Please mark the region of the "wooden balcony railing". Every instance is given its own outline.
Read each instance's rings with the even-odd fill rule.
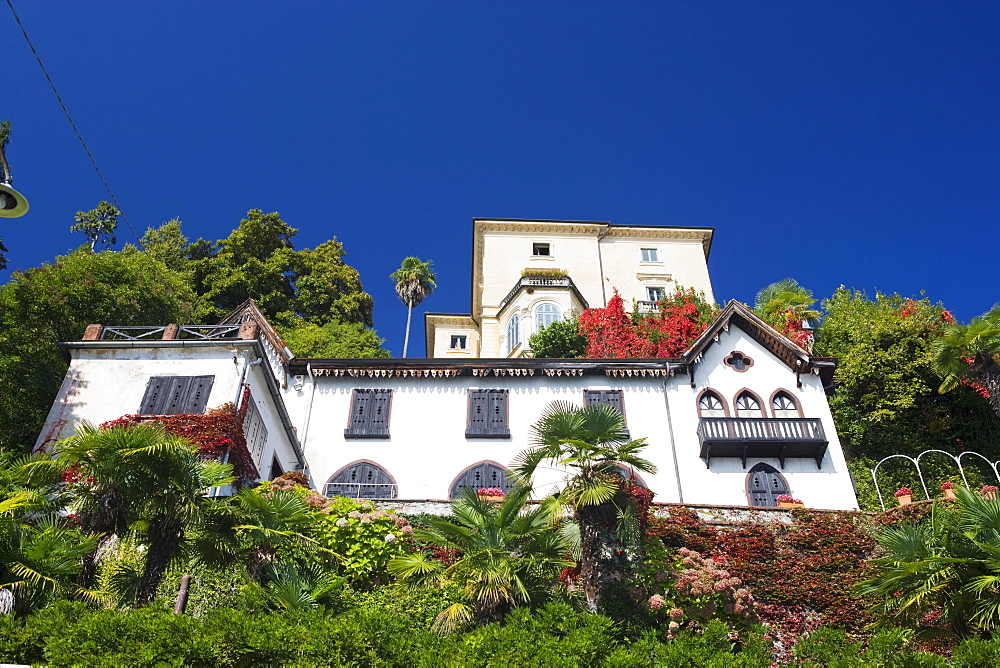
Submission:
[[[783,469],[787,458],[813,458],[820,469],[828,444],[820,419],[811,418],[701,418],[697,430],[701,451],[701,456],[709,466],[713,457],[735,457],[740,459],[745,469],[747,458],[777,458]]]

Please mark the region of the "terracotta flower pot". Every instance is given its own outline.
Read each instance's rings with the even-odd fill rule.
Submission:
[[[498,503],[503,501],[505,497],[504,496],[500,496],[480,495],[480,498],[484,500],[484,501]]]
[[[912,502],[912,495],[905,495],[903,496],[896,497],[898,500],[900,506],[910,505]]]
[[[983,495],[986,499],[991,500],[996,500],[997,496],[997,494],[994,490],[989,492],[985,492]]]
[[[782,502],[778,502],[778,508],[803,508],[805,507],[803,503]]]
[[[953,489],[943,489],[944,497],[947,500],[956,500],[957,496]]]

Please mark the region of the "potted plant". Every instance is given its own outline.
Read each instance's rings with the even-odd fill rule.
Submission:
[[[489,488],[482,488],[477,491],[477,495],[482,499],[489,502],[502,502],[505,497],[505,493],[501,488],[495,487],[491,487]]]
[[[941,488],[944,493],[944,498],[947,500],[956,500],[956,494],[954,490],[954,482],[948,481],[941,485]]]
[[[902,487],[894,495],[897,499],[900,505],[903,506],[911,504],[913,494],[912,490],[907,487]]]
[[[778,507],[783,508],[804,508],[804,504],[801,500],[793,498],[791,495],[785,494],[777,496]]]
[[[984,497],[990,500],[995,500],[997,496],[998,487],[993,485],[985,485],[981,488],[981,492]]]

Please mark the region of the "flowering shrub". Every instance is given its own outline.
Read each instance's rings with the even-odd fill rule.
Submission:
[[[802,501],[791,496],[791,495],[784,494],[777,497],[777,501],[780,503],[791,503],[802,504]]]
[[[352,581],[376,583],[386,578],[386,565],[393,557],[402,555],[412,549],[412,527],[407,519],[385,510],[376,510],[370,502],[337,497],[329,499],[322,497],[323,505],[317,512],[313,528],[314,537],[324,547],[334,552],[345,575]]]
[[[495,487],[488,488],[482,488],[477,490],[477,495],[482,496],[501,497],[505,497],[505,492],[501,488]]]
[[[950,481],[945,481],[941,486],[941,490],[949,490],[954,488],[954,483]]]
[[[902,487],[893,495],[898,498],[905,496],[912,496],[913,494],[912,490],[906,487]]]
[[[741,579],[718,565],[715,561],[687,548],[681,548],[672,560],[663,549],[655,547],[647,553],[647,557],[634,582],[633,595],[644,600],[654,619],[666,624],[669,635],[682,628],[701,628],[711,619],[721,619],[739,628],[745,628],[757,620],[754,599]]]
[[[102,429],[148,423],[160,423],[168,433],[186,438],[198,445],[200,454],[207,458],[220,458],[228,451],[228,463],[233,465],[234,471],[242,483],[249,484],[256,480],[259,475],[246,444],[243,428],[244,415],[230,402],[201,414],[142,415],[138,414],[128,414],[100,425]],[[244,407],[247,403],[248,392],[244,398]]]

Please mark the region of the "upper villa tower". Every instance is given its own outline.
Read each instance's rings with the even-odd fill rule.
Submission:
[[[713,228],[624,225],[589,221],[552,221],[476,218],[473,225],[472,307],[469,314],[429,313],[425,315],[427,356],[437,358],[499,358],[529,356],[528,338],[548,323],[578,315],[590,307],[604,307],[616,288],[629,308],[634,301],[641,310],[651,310],[662,296],[680,286],[703,292],[708,300],[714,301],[707,265]]]

